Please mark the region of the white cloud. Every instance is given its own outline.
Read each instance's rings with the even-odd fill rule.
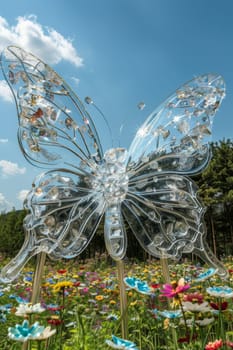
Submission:
[[[4,138],[0,139],[0,143],[7,143],[8,141],[8,139],[2,139]],[[1,93],[0,92],[0,94],[1,94]]]
[[[21,202],[25,202],[24,201],[27,196],[29,192],[29,190],[24,190],[26,189],[22,190],[18,193],[17,197]]]
[[[0,160],[0,165],[1,171],[3,176],[13,175],[17,175],[19,174],[21,175],[25,173],[26,172],[26,168],[20,168],[17,163],[15,163],[5,160]]]
[[[0,194],[0,211],[6,211],[10,209],[11,208],[11,204],[6,200],[5,196],[1,193]]]
[[[83,60],[78,54],[70,39],[65,38],[62,34],[58,33],[54,28],[46,27],[37,22],[37,17],[31,14],[30,16],[18,17],[16,26],[10,26],[6,19],[0,16],[0,50],[2,50],[9,45],[16,45],[21,47],[28,51],[33,53],[50,64],[56,64],[63,60],[65,60],[77,66],[81,66],[83,64]]]
[[[75,77],[71,77],[71,78],[77,86],[78,84],[79,86],[80,80],[80,79]]]
[[[13,96],[11,91],[8,85],[5,80],[0,80],[0,95],[3,100],[7,102],[13,102]]]

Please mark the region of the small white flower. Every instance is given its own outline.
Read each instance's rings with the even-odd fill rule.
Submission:
[[[31,303],[28,303],[24,304],[19,304],[19,305],[16,309],[15,315],[20,316],[24,316],[25,314],[40,313],[41,313],[46,310],[42,307],[40,303],[39,303],[32,305]]]
[[[202,302],[201,304],[197,303],[187,302],[189,301],[182,303],[184,311],[199,312],[207,312],[211,311],[211,307],[210,309],[208,302]]]
[[[50,337],[56,333],[56,331],[54,328],[52,331],[50,326],[49,326],[47,327],[46,327],[42,333],[34,337],[31,336],[30,339],[41,340],[42,340],[46,339]]]
[[[214,318],[204,318],[206,319],[199,320],[195,320],[195,323],[199,325],[200,326],[204,326],[208,325],[213,322],[214,322]]]

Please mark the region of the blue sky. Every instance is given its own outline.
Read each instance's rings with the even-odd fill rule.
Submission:
[[[175,90],[186,81],[197,75],[209,72],[219,72],[226,81],[227,95],[216,117],[213,129],[213,140],[217,141],[226,138],[232,139],[233,131],[233,2],[226,0],[194,0],[73,0],[45,1],[7,0],[0,13],[0,50],[10,44],[16,44],[37,55],[50,64],[72,87],[82,99],[89,95],[104,113],[112,129],[114,145],[129,146],[134,134],[147,115]],[[15,106],[0,75],[0,110],[2,121],[0,131],[0,211],[9,210],[14,206],[18,209],[22,208],[22,201],[34,178],[41,171],[28,164],[20,152],[17,142],[17,120]],[[91,105],[88,110],[94,116],[104,148],[106,149],[111,146],[108,130],[101,117],[95,114]],[[144,100],[146,107],[140,112],[137,103]],[[119,129],[124,124],[121,135]]]

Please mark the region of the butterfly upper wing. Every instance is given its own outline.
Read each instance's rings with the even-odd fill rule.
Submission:
[[[34,164],[46,167],[52,167],[62,165],[66,167],[78,168],[92,167],[90,159],[97,161],[103,158],[103,152],[95,126],[90,116],[85,109],[81,101],[59,75],[50,67],[38,58],[20,48],[13,46],[9,46],[3,53],[1,59],[2,68],[5,78],[13,92],[17,107],[18,117],[19,123],[18,136],[19,143],[23,153],[28,160]]]
[[[143,248],[153,256],[179,258],[183,252],[189,252],[194,251],[207,262],[212,261],[212,265],[223,275],[221,263],[213,259],[208,259],[203,242],[203,237],[205,233],[203,222],[204,209],[197,198],[197,188],[194,182],[184,175],[197,173],[207,165],[209,158],[209,147],[208,142],[211,132],[212,119],[225,94],[225,87],[222,77],[212,74],[208,74],[196,78],[184,85],[149,116],[137,133],[130,147],[127,167],[129,176],[128,192],[125,200],[122,205],[123,215]]]
[[[225,85],[222,77],[216,74],[207,74],[195,78],[181,87],[154,111],[146,120],[137,132],[130,147],[129,152],[128,168],[134,176],[144,175],[142,174],[170,172],[190,175],[200,171],[207,165],[209,158],[209,147],[208,142],[210,138],[213,118],[225,94]]]
[[[3,270],[0,278],[5,281],[14,279],[30,257],[42,251],[47,253],[54,257],[60,257],[71,258],[81,253],[89,243],[102,217],[105,205],[102,194],[91,190],[93,179],[93,175],[99,162],[103,159],[103,152],[95,126],[90,116],[79,99],[59,75],[46,64],[36,57],[17,47],[11,46],[2,53],[1,62],[3,73],[13,93],[16,103],[19,123],[18,138],[21,149],[27,160],[37,166],[52,168],[52,170],[42,174],[34,182],[33,187],[26,200],[26,206],[30,212],[24,223],[26,234],[24,245],[16,257]]]

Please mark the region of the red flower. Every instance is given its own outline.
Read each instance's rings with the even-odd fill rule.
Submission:
[[[63,321],[59,319],[49,319],[47,322],[52,325],[56,326],[60,325]]]
[[[228,347],[233,348],[233,342],[227,341],[225,343]]]
[[[214,342],[210,342],[205,346],[205,350],[216,350],[222,347],[223,343],[224,342],[220,339],[221,340],[215,340]]]
[[[193,293],[186,294],[183,296],[183,300],[185,301],[192,302],[198,302],[196,303],[200,304],[202,303],[204,299],[203,295],[197,292],[195,292]]]
[[[47,310],[52,311],[59,311],[65,308],[63,307],[65,306],[47,306]]]
[[[185,336],[187,337],[180,338],[178,339],[178,343],[189,343],[193,340],[197,339],[197,335],[193,334],[191,338],[190,339],[190,335]]]
[[[156,283],[152,283],[151,286],[151,288],[156,289],[160,288],[161,284]]]
[[[168,297],[166,298],[171,298],[179,296],[177,295],[181,293],[182,293],[191,287],[190,286],[189,284],[184,284],[184,279],[181,279],[177,282],[179,283],[166,284],[163,286],[164,288],[161,292],[162,295]]]
[[[73,281],[73,286],[76,287],[80,286],[80,282],[78,281],[74,282]]]
[[[218,303],[210,302],[210,306],[215,310],[225,311],[226,310],[228,306],[228,302],[224,301],[226,302]]]
[[[57,272],[60,274],[64,274],[68,271],[65,269],[59,269]]]

